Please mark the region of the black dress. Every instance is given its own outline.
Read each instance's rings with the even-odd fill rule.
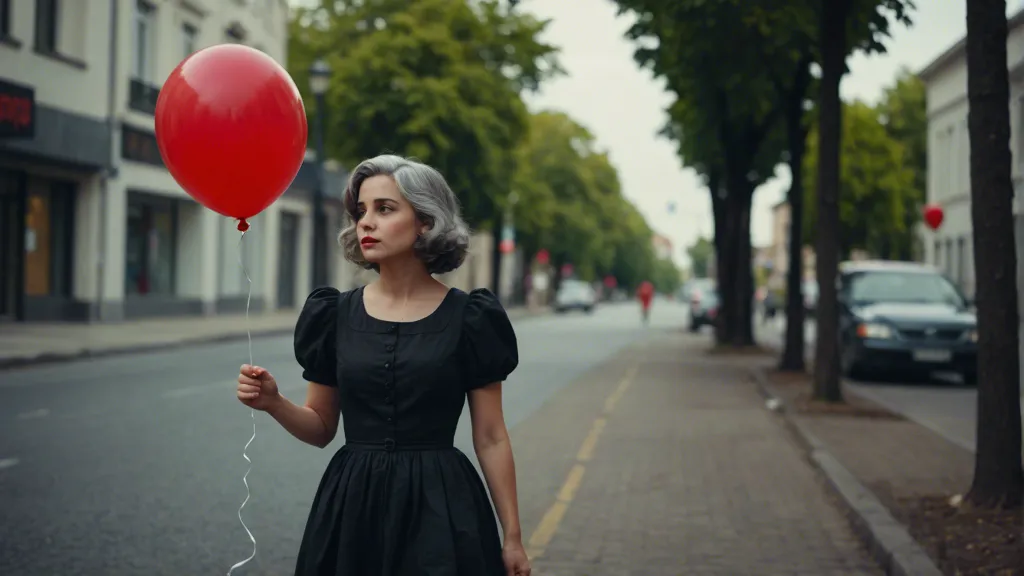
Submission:
[[[298,555],[295,576],[504,576],[497,524],[483,482],[468,458],[452,444],[468,390],[505,379],[519,364],[516,337],[504,309],[489,290],[450,290],[437,310],[424,319],[406,323],[386,322],[367,315],[361,288],[344,293],[324,287],[310,294],[300,315],[295,331],[295,353],[306,380],[337,388],[346,443],[328,464],[313,502]]]

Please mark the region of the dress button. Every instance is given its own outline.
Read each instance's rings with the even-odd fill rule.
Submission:
[[[394,332],[396,329],[395,325],[392,325],[388,327],[387,331],[390,332]]]
[[[384,385],[386,387],[384,388],[391,389],[393,385],[394,384],[390,381],[386,381]]]
[[[386,397],[386,403],[391,404],[395,403],[394,402],[394,396],[390,394]]]
[[[386,362],[384,365],[384,366],[385,369],[389,369],[391,367],[391,363],[390,362]]]
[[[392,345],[387,345],[386,348],[386,350],[390,352],[393,351],[394,351],[395,347]]]
[[[394,419],[390,416],[389,415],[386,419],[387,422],[392,422],[393,420]]]

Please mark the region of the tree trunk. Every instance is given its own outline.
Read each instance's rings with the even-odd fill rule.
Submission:
[[[726,310],[723,287],[728,286],[730,281],[728,277],[729,270],[728,249],[727,239],[729,235],[726,217],[727,212],[726,195],[723,190],[721,174],[717,171],[712,171],[709,175],[709,186],[711,195],[714,224],[714,237],[716,276],[716,283],[720,300],[719,315],[714,323],[716,345],[725,345],[731,340],[732,326],[725,314]]]
[[[716,260],[716,284],[719,300],[719,311],[716,320],[716,343],[724,345],[732,342],[734,334],[736,308],[734,303],[736,274],[733,265],[735,248],[737,244],[735,237],[735,222],[732,216],[730,195],[723,204],[723,213],[721,221],[724,233],[720,235],[717,231],[715,237],[719,237]]]
[[[751,265],[752,256],[750,225],[752,194],[752,187],[747,178],[747,170],[729,170],[727,177],[729,182],[725,216],[728,232],[724,262],[729,271],[729,284],[720,284],[724,316],[722,320],[728,322],[730,328],[729,340],[736,348],[754,344],[752,325],[753,275]]]
[[[836,287],[840,241],[839,235],[840,225],[838,200],[840,183],[841,110],[839,91],[840,82],[844,72],[846,52],[846,23],[849,0],[826,0],[822,2],[821,36],[822,73],[819,105],[820,115],[819,119],[818,208],[816,255],[816,274],[819,287],[819,299],[817,313],[817,331],[814,370],[814,398],[840,403],[843,399],[840,383],[839,364],[838,311]]]
[[[745,192],[738,196],[734,216],[736,221],[735,228],[735,246],[733,250],[733,264],[736,272],[735,279],[736,299],[735,304],[734,327],[732,336],[733,344],[738,347],[754,345],[753,328],[753,303],[754,287],[752,267],[752,255],[751,234],[750,230],[752,193]]]
[[[987,508],[1021,507],[1024,497],[1024,474],[1022,460],[1018,331],[1019,315],[1016,289],[1017,263],[1012,206],[1011,155],[1010,151],[1009,84],[1007,68],[1007,28],[1005,0],[971,0],[967,5],[967,57],[971,191],[972,195],[971,211],[974,236],[978,329],[978,384],[976,454],[974,479],[966,500],[975,506]]]
[[[500,245],[502,237],[501,223],[496,215],[494,224],[492,228],[492,235],[491,258],[492,262],[491,277],[492,290],[496,297],[501,298],[501,294],[502,260],[503,254],[500,249]],[[509,306],[509,302],[504,302],[504,306]]]
[[[792,176],[791,186],[788,192],[788,201],[790,209],[790,226],[788,252],[789,267],[787,271],[785,347],[780,362],[780,371],[805,372],[805,336],[804,325],[805,319],[802,288],[803,272],[802,248],[803,244],[803,160],[805,155],[807,132],[803,119],[804,114],[802,96],[795,102],[791,102],[787,117],[787,133],[790,171]],[[804,92],[804,88],[798,88],[801,96]]]

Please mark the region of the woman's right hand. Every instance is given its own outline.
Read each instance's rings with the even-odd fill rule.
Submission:
[[[282,400],[279,391],[275,378],[266,370],[258,366],[242,365],[238,378],[237,396],[240,402],[253,409],[267,412]]]

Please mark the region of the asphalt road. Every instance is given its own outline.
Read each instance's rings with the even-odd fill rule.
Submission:
[[[937,376],[927,382],[861,382],[846,380],[845,385],[851,390],[891,410],[904,415],[952,442],[972,452],[975,451],[977,418],[977,388],[961,386],[954,380]],[[758,336],[766,345],[780,346],[784,337],[785,319],[781,316],[764,324],[758,332]],[[813,357],[815,323],[809,321],[805,329],[808,358]],[[1021,398],[1021,409],[1024,410],[1024,398]]]
[[[233,398],[238,365],[249,361],[245,341],[0,372],[0,573],[6,576],[143,575],[227,574],[228,567],[250,555],[252,545],[235,515],[244,495],[242,448],[252,433],[251,413]],[[515,323],[522,362],[505,387],[505,412],[510,428],[529,416],[553,393],[651,329],[680,327],[686,318],[683,306],[657,301],[650,328],[640,326],[638,309],[632,304],[606,305],[590,316],[579,314],[526,318]],[[258,557],[235,574],[290,574],[310,503],[325,466],[343,439],[322,450],[298,443],[264,414],[256,414],[256,438],[248,452],[254,466],[249,481],[253,496],[242,515],[257,541]],[[286,395],[300,402],[305,392],[288,337],[254,340],[254,361],[274,372]],[[458,446],[472,457],[467,410],[456,438]]]

